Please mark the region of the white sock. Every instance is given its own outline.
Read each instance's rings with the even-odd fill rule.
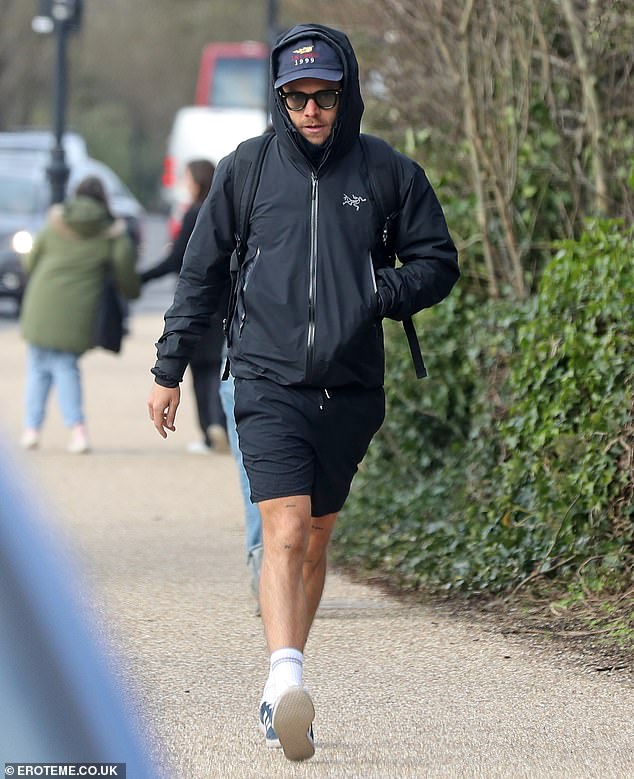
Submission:
[[[293,648],[283,648],[272,652],[270,659],[270,673],[265,688],[263,698],[270,702],[274,701],[283,690],[293,685],[302,686],[303,682],[303,653]]]

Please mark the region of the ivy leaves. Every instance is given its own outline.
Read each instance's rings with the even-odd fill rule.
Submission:
[[[425,382],[416,382],[403,336],[398,327],[387,326],[387,419],[368,453],[335,535],[335,557],[386,572],[403,586],[476,591],[508,591],[535,573],[562,576],[592,556],[611,569],[625,568],[634,537],[632,494],[634,324],[634,231],[613,220],[591,220],[578,240],[560,242],[542,277],[538,294],[527,302],[483,301],[459,289],[439,306],[418,316],[417,324],[431,378]]]

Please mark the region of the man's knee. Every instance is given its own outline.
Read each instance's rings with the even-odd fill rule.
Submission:
[[[261,513],[265,553],[273,555],[293,556],[298,555],[304,556],[308,547],[310,535],[310,517],[309,500],[306,495],[265,501],[258,504]]]

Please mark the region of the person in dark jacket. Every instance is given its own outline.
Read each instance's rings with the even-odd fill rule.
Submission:
[[[260,604],[271,665],[260,707],[260,723],[268,746],[281,746],[288,760],[303,760],[315,753],[312,735],[313,703],[303,684],[303,651],[325,584],[327,544],[357,467],[384,418],[384,359],[382,318],[403,319],[446,298],[459,276],[457,253],[436,196],[421,167],[386,146],[395,167],[398,210],[392,237],[401,265],[397,268],[381,265],[377,241],[383,226],[377,223],[365,156],[359,139],[363,109],[356,57],[346,34],[317,24],[295,26],[279,38],[271,53],[272,119],[275,135],[267,150],[251,216],[245,259],[240,271],[236,310],[230,326],[230,363],[235,382],[235,415],[245,468],[262,517],[264,553],[260,581]],[[235,246],[232,180],[233,154],[220,161],[211,191],[190,241],[172,306],[165,314],[165,329],[156,347],[155,383],[148,401],[150,418],[163,438],[174,428],[182,372],[208,317],[228,285],[230,256]]]
[[[79,358],[93,346],[95,324],[106,275],[111,273],[119,293],[126,299],[138,298],[140,285],[135,266],[137,250],[127,234],[125,222],[112,216],[102,180],[90,175],[79,183],[73,195],[63,204],[56,204],[50,210],[46,223],[24,263],[29,278],[21,311],[21,330],[28,347],[25,405],[25,422],[20,444],[26,449],[36,449],[40,443],[40,432],[44,423],[50,390],[55,386],[64,423],[72,431],[67,449],[74,454],[88,453],[90,447],[85,421]]]
[[[214,449],[220,452],[227,452],[229,447],[224,412],[219,395],[220,368],[224,337],[222,325],[223,315],[221,311],[211,316],[210,323],[189,362],[193,385],[199,426],[202,433],[202,440],[189,445],[187,450],[193,453],[206,453]],[[184,184],[190,196],[190,204],[183,216],[180,229],[167,255],[159,262],[141,273],[140,277],[143,284],[166,275],[180,273],[187,244],[193,231],[199,211],[210,189],[215,169],[211,160],[197,159],[187,163],[184,174]]]

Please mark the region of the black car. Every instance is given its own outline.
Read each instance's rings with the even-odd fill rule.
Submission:
[[[45,181],[38,172],[4,168],[0,167],[0,298],[9,298],[15,302],[16,312],[19,310],[26,283],[26,275],[23,269],[21,257],[29,252],[33,244],[33,238],[41,228],[45,219],[48,202],[48,192]]]

